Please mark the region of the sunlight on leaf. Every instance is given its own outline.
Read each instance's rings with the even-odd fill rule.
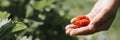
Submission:
[[[24,23],[20,22],[18,22],[15,26],[12,31],[13,32],[19,31],[27,28],[27,27]]]
[[[11,20],[8,20],[8,18],[10,15],[8,12],[4,11],[0,11],[0,28],[5,24],[9,22]]]
[[[3,0],[5,1],[0,1],[0,6],[3,7],[9,7],[10,6],[10,2],[7,0]]]
[[[8,12],[4,11],[0,11],[0,21],[1,21],[8,18],[10,15]]]
[[[26,8],[26,17],[30,17],[33,16],[33,8],[29,5],[27,5]]]

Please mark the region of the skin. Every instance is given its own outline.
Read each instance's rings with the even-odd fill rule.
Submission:
[[[91,12],[86,15],[87,16],[88,16],[90,20],[90,24],[87,26],[78,28],[76,25],[72,24],[67,25],[65,29],[66,29],[66,34],[71,35],[69,36],[83,35],[87,35],[92,34],[97,32],[102,31],[108,30],[112,23],[116,15],[116,13],[120,5],[120,0],[98,0],[91,11]],[[74,18],[70,21],[72,22],[75,18]]]

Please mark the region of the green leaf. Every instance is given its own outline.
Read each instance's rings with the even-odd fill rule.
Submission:
[[[15,26],[12,31],[13,32],[19,31],[27,28],[27,27],[24,23],[20,22],[18,22]]]
[[[0,6],[3,7],[9,7],[10,6],[10,2],[7,0],[3,0],[5,1],[0,1]]]
[[[15,24],[10,21],[10,22],[7,23],[0,28],[0,40],[3,40],[10,37],[7,36],[9,36],[13,33],[11,32],[13,28],[15,25]]]
[[[0,22],[0,28],[7,23],[11,21],[11,20],[6,19],[1,21]]]
[[[5,24],[9,22],[11,20],[8,20],[8,18],[10,15],[11,14],[5,11],[0,11],[0,28]]]
[[[47,6],[51,5],[52,3],[56,1],[57,0],[40,0],[42,1],[38,1],[33,4],[33,8],[40,11]]]
[[[26,17],[34,16],[33,15],[33,8],[29,5],[27,5],[26,8]]]
[[[8,19],[8,18],[10,15],[8,12],[4,11],[0,11],[0,21],[5,20],[3,19]]]

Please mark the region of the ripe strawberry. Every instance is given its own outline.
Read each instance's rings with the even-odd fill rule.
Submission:
[[[72,21],[73,24],[79,27],[86,26],[90,23],[90,21],[88,17],[84,15],[81,15],[77,17]]]

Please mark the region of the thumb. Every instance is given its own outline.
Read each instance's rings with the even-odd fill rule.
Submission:
[[[76,18],[77,17],[73,18],[72,18],[70,22],[73,23],[73,22]]]

